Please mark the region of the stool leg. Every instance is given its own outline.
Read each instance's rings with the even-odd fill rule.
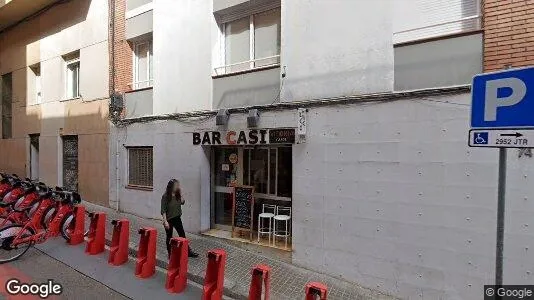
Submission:
[[[257,236],[258,234],[257,240],[258,244],[260,241],[260,236],[261,226],[260,228],[261,224],[261,219],[262,218],[258,217],[258,223]]]
[[[268,239],[269,245],[271,245],[271,241],[272,229],[272,218],[269,218],[269,235]]]
[[[287,250],[287,246],[288,232],[288,223],[289,222],[285,221],[285,247]]]
[[[272,245],[275,246],[276,246],[276,229],[277,221],[275,218],[273,221],[273,240]]]

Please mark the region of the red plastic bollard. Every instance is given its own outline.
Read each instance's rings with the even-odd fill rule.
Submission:
[[[321,283],[317,282],[311,282],[306,285],[306,300],[315,300],[317,299],[322,300],[326,300],[327,298],[327,286]]]
[[[225,251],[221,249],[217,249],[215,250],[210,250],[207,255],[208,259],[208,264],[204,281],[202,300],[221,300],[223,293],[224,275],[224,271],[226,260],[227,255]]]
[[[111,265],[118,266],[123,264],[128,261],[129,234],[129,219],[122,219],[120,220],[113,220],[111,223],[114,227],[108,262]]]
[[[90,213],[89,216],[91,220],[90,225],[87,244],[85,252],[91,255],[95,255],[100,253],[104,251],[105,247],[105,236],[106,218],[106,214],[102,212],[95,213]]]
[[[184,238],[175,237],[177,238],[172,238],[170,242],[171,246],[171,252],[170,259],[168,267],[167,277],[165,287],[170,293],[180,293],[184,291],[186,287],[187,283],[188,257],[188,240]]]
[[[151,276],[155,273],[156,257],[156,247],[157,233],[156,229],[148,227],[144,227],[138,231],[141,236],[138,249],[137,256],[137,260],[135,272],[135,275],[140,278],[147,278]]]
[[[252,270],[252,278],[249,293],[248,300],[262,300],[262,288],[264,284],[265,286],[264,300],[268,300],[270,293],[270,279],[271,267],[261,264],[256,266]],[[263,278],[263,283],[262,281]]]
[[[71,245],[78,245],[84,241],[85,223],[85,206],[77,205],[73,207],[74,213],[74,220],[69,225],[70,239],[69,237],[68,243]]]

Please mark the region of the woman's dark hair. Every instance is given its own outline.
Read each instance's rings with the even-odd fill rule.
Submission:
[[[172,196],[174,184],[178,182],[179,181],[175,179],[171,179],[168,183],[166,189],[165,195],[167,202],[170,202],[172,198]],[[178,200],[181,199],[181,192],[179,188],[178,190],[175,194],[175,195]]]

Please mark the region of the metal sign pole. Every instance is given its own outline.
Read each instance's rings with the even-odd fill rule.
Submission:
[[[505,201],[506,179],[507,153],[507,148],[499,148],[499,160],[498,183],[498,195],[497,218],[496,246],[496,257],[495,280],[495,285],[503,285],[503,262],[504,240],[505,212]]]

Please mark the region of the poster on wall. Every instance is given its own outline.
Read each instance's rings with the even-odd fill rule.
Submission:
[[[277,128],[275,129],[258,129],[234,131],[217,131],[193,132],[193,145],[256,145],[279,144],[295,144],[295,128]]]

